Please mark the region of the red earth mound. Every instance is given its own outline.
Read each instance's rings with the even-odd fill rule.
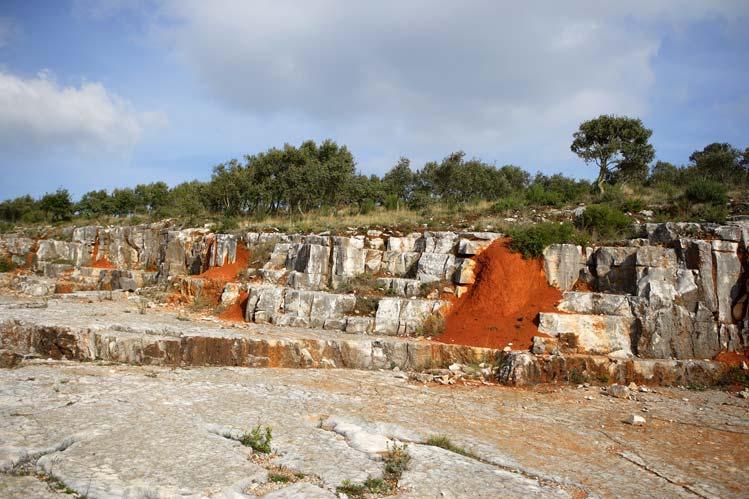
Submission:
[[[501,349],[511,343],[514,350],[530,348],[533,336],[543,336],[537,330],[537,319],[539,312],[552,312],[561,298],[560,291],[548,285],[541,259],[523,259],[522,255],[511,251],[508,246],[509,240],[497,240],[476,257],[476,281],[470,288],[450,309],[446,318],[445,332],[436,339],[441,342]]]
[[[234,281],[239,273],[240,272],[247,269],[249,264],[250,252],[241,241],[237,246],[236,253],[236,258],[235,262],[219,266],[211,267],[207,270],[199,275],[199,277],[227,282]]]
[[[245,313],[248,297],[248,292],[242,292],[234,303],[221,313],[219,314],[219,318],[226,321],[243,322],[245,317]]]

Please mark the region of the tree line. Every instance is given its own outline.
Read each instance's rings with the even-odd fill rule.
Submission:
[[[599,170],[595,183],[561,175],[531,174],[517,165],[496,166],[455,151],[439,161],[430,161],[414,171],[408,158],[402,158],[382,177],[357,173],[355,158],[347,147],[330,140],[318,144],[310,139],[297,146],[287,145],[222,163],[213,168],[211,179],[207,182],[193,181],[170,187],[164,182],[141,184],[131,188],[87,191],[76,203],[65,188],[35,199],[28,195],[0,202],[0,220],[11,224],[65,221],[75,217],[92,218],[110,216],[196,217],[206,215],[232,217],[303,213],[347,207],[363,214],[378,207],[390,210],[405,208],[422,209],[434,203],[458,204],[482,200],[501,202],[522,197],[525,204],[557,206],[574,203],[596,191],[602,194],[606,186],[626,183],[661,188],[681,188],[695,182],[719,183],[722,188],[749,185],[749,148],[741,150],[727,143],[712,143],[690,155],[688,164],[680,166],[661,161],[654,162],[655,151],[649,140],[652,133],[638,119],[604,115],[583,123],[573,137],[571,149],[587,163],[593,163]]]

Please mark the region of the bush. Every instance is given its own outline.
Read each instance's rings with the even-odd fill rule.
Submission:
[[[697,218],[701,221],[717,223],[724,223],[729,214],[728,209],[722,205],[716,205],[708,204],[710,205],[705,205],[700,208],[697,213]]]
[[[406,471],[411,460],[411,457],[407,449],[407,445],[405,444],[400,445],[394,442],[392,445],[388,444],[388,450],[384,457],[384,468],[383,479],[397,483],[400,479],[404,471]]]
[[[602,238],[613,238],[621,235],[626,231],[631,228],[632,222],[631,218],[626,215],[619,210],[609,205],[592,205],[587,207],[583,214],[575,221],[576,226]]]
[[[645,209],[646,206],[644,200],[637,198],[630,198],[622,201],[619,205],[620,210],[624,212],[639,212]]]
[[[384,200],[384,206],[387,211],[394,211],[398,209],[400,205],[400,200],[398,196],[394,194],[388,194]]]
[[[501,198],[491,207],[490,211],[494,214],[502,214],[511,211],[517,210],[525,206],[525,201],[522,197],[516,196],[509,196]]]
[[[239,440],[242,445],[252,448],[254,451],[266,454],[271,454],[272,429],[269,427],[264,427],[264,431],[260,424],[248,432],[244,433]]]
[[[10,258],[0,258],[0,272],[8,272],[13,271],[16,267],[16,265],[14,264]]]
[[[233,217],[223,217],[219,222],[213,229],[214,232],[221,234],[229,233],[239,228],[239,224],[237,219]]]
[[[533,184],[526,190],[525,194],[528,204],[532,206],[553,206],[557,207],[562,205],[564,201],[562,195],[558,192],[546,190],[544,187],[538,184]]]
[[[525,258],[530,258],[542,256],[543,249],[552,244],[567,243],[584,244],[584,239],[574,229],[573,225],[566,223],[559,224],[552,222],[547,222],[514,229],[508,231],[511,238],[510,248],[514,251],[522,253]]]
[[[374,200],[370,199],[364,199],[360,204],[360,208],[359,210],[360,214],[365,215],[370,213],[374,211],[376,207],[376,204]]]
[[[724,204],[728,201],[726,187],[719,182],[711,180],[698,180],[688,185],[685,191],[685,198],[689,201],[699,203]]]

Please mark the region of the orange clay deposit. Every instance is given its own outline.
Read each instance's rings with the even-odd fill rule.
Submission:
[[[493,348],[502,348],[511,343],[514,350],[529,349],[532,343],[532,337],[542,335],[538,332],[536,322],[539,312],[552,312],[561,298],[560,291],[548,285],[541,259],[523,259],[521,254],[512,252],[508,246],[509,240],[497,240],[476,257],[476,281],[470,288],[450,309],[446,318],[445,332],[436,339],[441,342]]]
[[[714,358],[714,360],[721,362],[733,367],[737,366],[741,366],[743,362],[749,363],[749,347],[742,352],[733,352],[723,351],[717,354]]]
[[[223,320],[237,322],[243,322],[244,320],[246,307],[249,294],[246,292],[242,292],[234,303],[225,310],[218,317]]]
[[[235,280],[240,271],[246,270],[249,264],[250,252],[241,241],[237,246],[236,253],[236,258],[235,262],[219,266],[211,267],[197,277],[228,282]]]

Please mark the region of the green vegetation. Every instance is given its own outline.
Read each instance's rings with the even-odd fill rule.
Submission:
[[[633,220],[618,209],[609,205],[599,204],[588,206],[585,210],[575,221],[576,226],[587,231],[598,238],[605,239],[612,239],[624,235],[627,230],[631,229]]]
[[[241,436],[239,440],[242,445],[252,448],[256,452],[267,454],[271,454],[272,429],[267,426],[256,425],[250,432],[246,432]]]
[[[581,124],[570,145],[573,152],[599,169],[596,183],[560,175],[530,174],[517,165],[497,166],[457,151],[438,161],[429,161],[417,170],[407,158],[401,158],[383,177],[358,173],[356,161],[347,147],[330,140],[273,148],[214,166],[210,180],[185,182],[170,188],[164,181],[84,193],[76,203],[64,188],[35,199],[27,195],[0,202],[0,233],[31,226],[39,233],[41,224],[134,224],[173,217],[182,226],[197,226],[211,222],[217,232],[274,229],[288,232],[331,231],[387,225],[405,230],[420,228],[499,226],[506,217],[543,220],[553,208],[571,209],[579,205],[601,205],[579,222],[580,230],[596,237],[610,237],[623,232],[624,213],[634,215],[646,208],[654,212],[654,219],[724,221],[731,208],[749,200],[749,148],[741,150],[727,143],[712,143],[690,155],[688,164],[680,166],[659,160],[652,165],[656,153],[650,143],[651,132],[639,119],[603,115]],[[576,236],[567,228],[528,234],[564,243],[560,235]],[[519,244],[527,255],[538,254],[535,243],[527,240]]]
[[[426,442],[426,445],[428,445],[442,448],[449,451],[468,457],[475,459],[479,459],[476,455],[462,447],[456,445],[452,443],[448,436],[444,435],[435,435],[429,437]]]
[[[698,203],[725,204],[728,200],[726,187],[721,183],[713,180],[701,179],[697,179],[688,185],[685,191],[685,197],[688,201]]]
[[[9,258],[0,258],[0,272],[9,272],[15,270],[16,266],[13,261]]]
[[[648,173],[648,164],[654,159],[655,151],[649,140],[653,130],[646,129],[641,120],[620,116],[602,115],[597,118],[582,123],[573,136],[574,140],[570,149],[587,163],[593,162],[598,166],[599,172],[596,184],[601,193],[605,192],[604,183],[620,180],[639,180],[644,181]]]
[[[512,229],[508,232],[512,239],[510,246],[512,250],[522,253],[525,258],[531,258],[540,256],[544,248],[552,244],[567,243],[583,244],[585,240],[584,236],[576,232],[574,227],[568,223],[560,223],[546,222]]]
[[[388,450],[384,457],[384,469],[383,478],[387,481],[392,481],[396,483],[400,480],[402,473],[406,471],[411,460],[411,457],[407,449],[407,444],[400,444],[393,442],[392,444],[388,444]]]

